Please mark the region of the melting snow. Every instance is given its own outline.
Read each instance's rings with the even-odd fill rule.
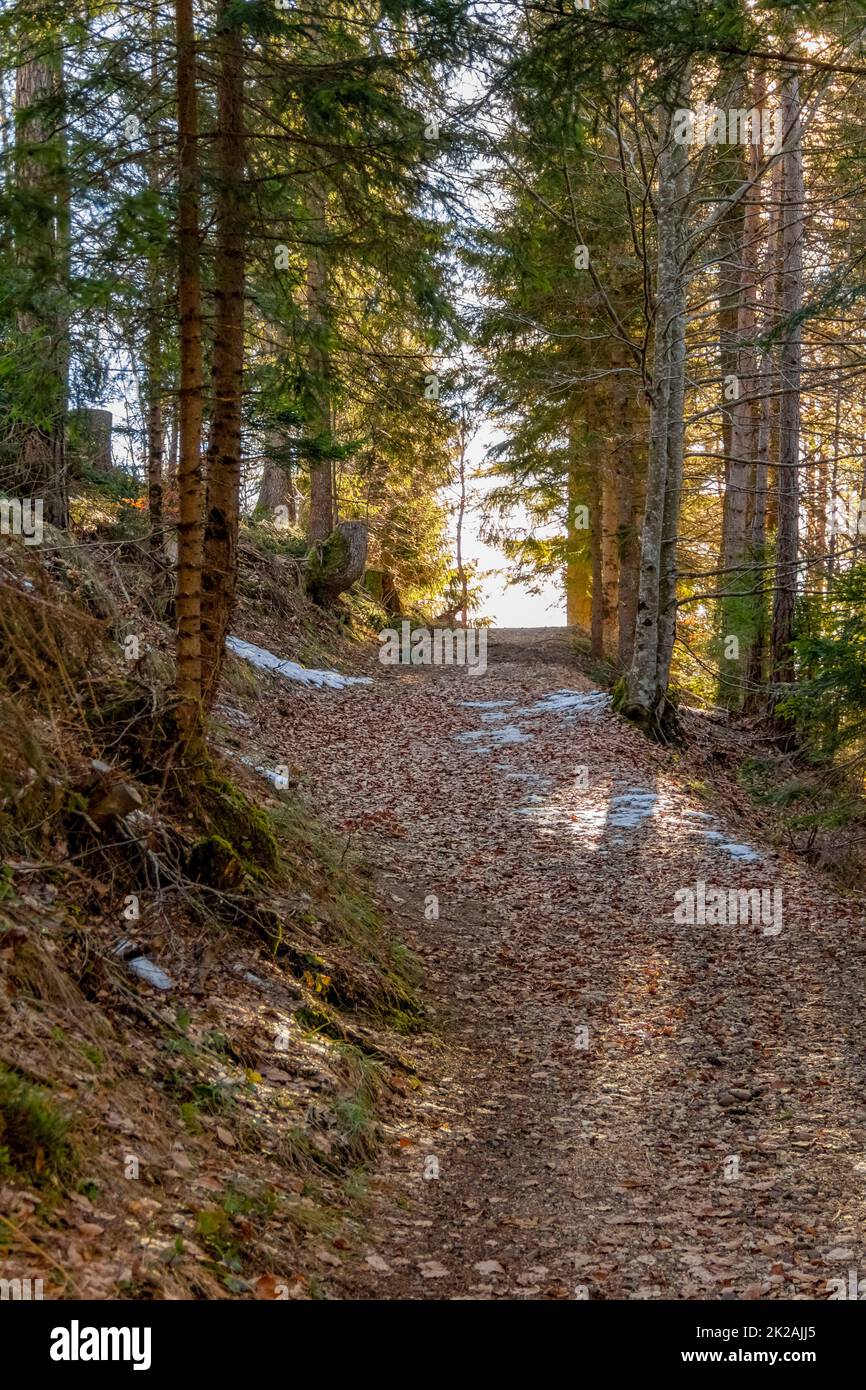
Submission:
[[[545,696],[533,705],[522,709],[520,713],[526,715],[540,714],[550,712],[596,715],[609,706],[611,697],[605,692],[577,692],[563,689]]]
[[[453,736],[457,741],[468,743],[476,743],[480,740],[487,740],[483,745],[479,745],[475,751],[484,752],[490,751],[494,747],[532,741],[533,735],[524,732],[515,725],[507,725],[499,727],[490,727],[477,730],[464,731]]]
[[[459,741],[478,745],[474,751],[487,752],[496,747],[530,741],[534,736],[511,722],[495,728],[498,722],[508,717],[503,711],[516,704],[514,700],[461,701],[464,707],[478,710],[480,719],[484,725],[482,729],[463,732],[453,736]],[[560,690],[548,694],[532,705],[517,711],[519,715],[532,716],[553,712],[568,716],[585,715],[594,716],[609,705],[610,697],[603,692],[582,692]],[[506,770],[500,766],[497,770]]]
[[[627,788],[610,796],[609,800],[600,799],[564,804],[533,794],[526,794],[515,813],[533,818],[543,829],[542,833],[551,834],[556,827],[589,840],[599,852],[604,852],[603,841],[614,846],[627,844],[627,837],[621,832],[639,829],[647,819],[661,811],[665,816],[666,826],[678,820],[686,834],[707,841],[720,852],[742,862],[761,862],[762,856],[748,845],[739,844],[720,828],[715,818],[706,812],[680,808],[659,792],[638,788]],[[535,773],[505,772],[506,776],[531,782],[537,778]],[[504,765],[497,766],[504,771]]]
[[[341,689],[353,684],[372,684],[370,677],[346,676],[334,671],[305,668],[295,662],[281,659],[272,653],[254,644],[235,637],[228,637],[226,643],[228,649],[260,669],[271,670],[293,681],[310,686]]]
[[[167,990],[172,988],[173,983],[170,977],[157,965],[144,955],[138,955],[127,961],[128,968],[148,983],[161,990]]]
[[[258,773],[278,789],[284,789],[284,781],[282,776],[271,768],[257,763],[254,758],[238,753],[232,754],[242,763]]]
[[[618,829],[635,828],[654,813],[658,798],[656,793],[639,789],[630,789],[625,792],[615,795],[611,799],[608,821],[611,827]]]
[[[704,838],[713,843],[722,851],[728,853],[732,858],[750,862],[759,862],[762,856],[752,848],[729,840],[725,834],[715,829],[705,829],[700,832]]]
[[[706,825],[695,825],[687,826],[688,830],[710,842],[721,851],[728,854],[734,859],[746,862],[762,862],[761,854],[748,845],[741,844],[731,839],[728,834],[719,829],[717,820],[709,813],[687,808],[682,814],[684,819],[704,821]]]
[[[613,845],[626,844],[623,834],[605,833],[635,830],[660,810],[660,799],[665,802],[664,811],[676,813],[685,832],[707,841],[720,851],[741,862],[760,862],[762,856],[750,846],[737,843],[719,828],[718,822],[710,813],[690,808],[681,809],[656,791],[638,787],[628,787],[609,796],[609,802],[595,801],[566,808],[535,794],[526,794],[516,813],[536,819],[545,834],[553,833],[553,826],[561,826],[575,834],[593,839],[600,851],[603,836]],[[501,712],[515,704],[514,700],[462,701],[464,707],[477,709],[484,727],[453,735],[459,741],[474,746],[474,751],[485,753],[499,747],[531,741],[534,736],[513,723],[498,724],[509,716]],[[610,706],[610,696],[604,692],[579,692],[563,689],[544,696],[531,705],[516,711],[519,716],[534,716],[557,712],[570,720],[582,716],[595,717]],[[533,772],[511,770],[506,763],[493,766],[507,778],[543,787],[551,780]]]
[[[534,782],[539,784],[550,785],[551,781],[550,778],[534,772],[518,771],[510,770],[507,764],[494,764],[495,769],[502,772],[507,779]]]

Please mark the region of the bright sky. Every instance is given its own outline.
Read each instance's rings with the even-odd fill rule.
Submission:
[[[525,627],[564,626],[566,617],[564,595],[561,584],[545,583],[541,594],[530,593],[525,585],[508,585],[504,579],[508,561],[501,551],[484,543],[480,536],[480,514],[477,506],[467,511],[464,521],[464,554],[467,561],[476,560],[479,571],[495,571],[484,582],[485,602],[480,616],[491,617],[497,627]],[[492,480],[473,478],[472,474],[482,466],[485,452],[492,438],[491,432],[483,426],[472,441],[467,452],[470,504],[473,496],[479,498],[485,490],[494,485]],[[450,495],[453,500],[457,491],[451,488]]]
[[[491,617],[497,627],[526,627],[563,626],[565,622],[565,605],[561,585],[547,585],[541,595],[530,594],[524,585],[506,586],[502,573],[496,573],[485,582],[485,603],[481,615]],[[474,518],[470,516],[467,528],[466,559],[477,559],[481,569],[501,569],[505,562],[501,553],[484,544],[472,532]]]

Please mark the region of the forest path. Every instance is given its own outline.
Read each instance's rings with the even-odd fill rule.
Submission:
[[[385,1298],[828,1298],[832,1279],[866,1278],[866,1002],[863,914],[792,859],[741,841],[721,805],[708,812],[669,752],[654,747],[610,712],[608,700],[577,672],[564,629],[492,632],[486,675],[443,669],[385,670],[374,686],[304,703],[292,735],[296,759],[307,765],[318,807],[378,864],[407,938],[424,960],[435,1033],[410,1041],[424,1085],[395,1119],[370,1196],[367,1257],[327,1279],[336,1297]],[[709,887],[782,889],[782,923],[689,926],[674,922],[675,893],[702,880]]]

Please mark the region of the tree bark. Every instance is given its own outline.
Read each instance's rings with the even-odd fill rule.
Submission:
[[[657,219],[658,261],[646,503],[641,544],[641,559],[633,657],[621,700],[622,711],[650,732],[664,734],[671,721],[667,692],[676,620],[676,550],[683,463],[683,428],[685,341],[682,202],[685,191],[686,147],[671,140],[671,115],[666,110],[659,113],[658,209]]]
[[[218,16],[219,69],[217,79],[218,126],[216,140],[217,184],[216,209],[216,244],[214,278],[215,324],[212,370],[212,408],[207,464],[207,489],[202,582],[202,677],[204,702],[208,707],[215,697],[223,660],[225,641],[234,606],[237,572],[237,547],[240,496],[245,274],[245,211],[243,205],[245,151],[243,100],[243,36],[237,20],[231,16],[231,0],[221,0]]]
[[[619,580],[620,576],[618,528],[619,524],[620,482],[617,456],[603,446],[599,452],[598,462],[600,471],[601,489],[602,615],[602,646],[605,659],[610,662],[616,661],[619,644]]]
[[[579,427],[573,419],[569,427],[569,449],[566,506],[566,570],[565,579],[567,624],[590,634],[592,623],[592,563],[586,547],[587,532],[576,526],[578,506],[587,504],[588,493],[582,484],[583,476],[578,455]]]
[[[754,479],[754,495],[749,527],[750,549],[758,565],[765,564],[769,503],[769,462],[773,438],[777,396],[773,394],[778,387],[777,368],[773,347],[766,347],[758,362],[756,388],[760,395]],[[768,335],[776,325],[778,271],[781,259],[781,205],[783,185],[783,164],[780,159],[774,168],[770,191],[765,264],[763,274],[764,287],[760,308],[762,332]],[[763,706],[765,677],[765,654],[768,632],[767,600],[763,585],[764,570],[756,574],[756,585],[761,590],[755,597],[756,627],[749,655],[744,710],[755,715]]]
[[[722,587],[732,596],[720,605],[721,637],[736,636],[740,647],[737,657],[727,656],[723,644],[719,667],[719,700],[727,707],[738,710],[742,705],[756,627],[756,601],[750,597],[738,597],[753,587],[755,577],[748,565],[751,548],[748,523],[750,510],[754,508],[760,410],[756,349],[757,259],[760,225],[759,191],[756,183],[744,197],[736,259],[738,294],[734,336],[733,371],[736,393],[729,405],[730,430],[726,459],[720,563]],[[757,145],[751,146],[747,176],[756,177],[762,155]],[[753,108],[760,109],[760,101],[756,98]]]
[[[794,674],[793,656],[790,644],[793,636],[797,583],[799,505],[799,425],[801,358],[801,329],[798,317],[802,307],[803,182],[799,86],[797,77],[790,77],[783,87],[781,97],[781,116],[787,149],[784,157],[784,193],[782,207],[783,274],[780,308],[784,326],[780,355],[781,389],[779,431],[777,553],[772,630],[772,674],[775,683],[791,682]]]
[[[616,389],[618,401],[618,436],[617,440],[619,584],[618,589],[618,639],[617,664],[622,671],[628,671],[632,659],[638,600],[641,522],[644,504],[643,443],[639,440],[636,428],[637,405],[629,391],[627,378],[620,378]]]
[[[461,609],[461,625],[466,628],[468,618],[468,580],[463,558],[463,530],[467,501],[466,473],[467,428],[465,401],[461,400],[461,415],[458,439],[458,475],[459,497],[456,531],[456,558],[457,578],[460,590]]]
[[[177,86],[179,179],[178,236],[180,371],[178,407],[178,476],[179,502],[176,611],[176,672],[178,735],[183,748],[188,746],[199,728],[202,693],[201,668],[202,469],[201,465],[202,397],[203,382],[199,218],[199,173],[197,111],[196,56],[192,0],[176,0]]]
[[[308,534],[310,542],[323,541],[333,532],[336,522],[333,464],[330,454],[332,438],[332,418],[330,384],[330,362],[325,340],[329,319],[329,282],[325,243],[326,231],[326,214],[324,197],[317,181],[312,181],[307,202],[311,243],[307,263],[306,289],[310,343],[309,361],[310,397],[306,426],[310,479]]]
[[[147,472],[151,551],[158,554],[163,548],[163,468],[164,440],[161,311],[161,281],[159,248],[155,247],[148,256],[146,272],[147,282],[147,317],[146,373],[147,407]],[[159,191],[159,141],[155,110],[151,114],[149,123],[147,172],[149,189],[156,198]],[[158,10],[154,6],[151,16],[151,84],[155,100],[159,82],[157,36]]]
[[[265,459],[256,508],[272,517],[278,507],[286,506],[288,520],[294,523],[297,519],[294,487],[289,464],[276,463],[272,458]],[[279,447],[282,453],[284,447],[278,444],[274,439],[275,447]]]
[[[602,500],[601,480],[597,469],[590,467],[588,481],[590,524],[591,603],[590,614],[590,643],[592,656],[600,661],[604,659],[604,610],[603,587]]]
[[[16,261],[28,277],[27,304],[17,314],[17,329],[27,340],[26,355],[33,398],[24,403],[29,418],[20,434],[14,492],[42,499],[46,521],[64,528],[68,520],[67,471],[65,455],[65,426],[68,401],[69,346],[65,304],[68,282],[69,191],[62,120],[63,75],[59,44],[56,53],[47,51],[43,40],[42,51],[27,52],[17,70],[15,91],[16,127],[15,176],[25,210],[25,221],[16,230]]]

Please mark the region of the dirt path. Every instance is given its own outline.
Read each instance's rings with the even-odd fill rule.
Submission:
[[[606,699],[576,672],[563,630],[496,632],[485,676],[452,671],[386,672],[375,685],[304,705],[291,736],[321,809],[373,858],[388,881],[408,939],[425,961],[435,1031],[414,1043],[423,1082],[410,1117],[389,1133],[382,1173],[370,1189],[368,1261],[334,1278],[336,1296],[386,1298],[828,1298],[833,1279],[866,1278],[866,1021],[863,916],[795,863],[743,840],[722,806],[708,808],[677,772],[675,755],[654,748],[608,711]],[[709,887],[782,889],[782,924],[682,925],[674,921],[675,893],[702,881]],[[562,688],[578,698],[550,700]]]

